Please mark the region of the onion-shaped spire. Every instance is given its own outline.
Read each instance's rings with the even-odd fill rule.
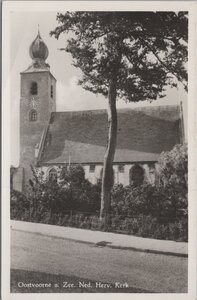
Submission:
[[[48,49],[46,45],[42,39],[40,35],[39,29],[38,32],[37,36],[30,46],[29,51],[30,57],[34,60],[44,60],[44,62],[47,58],[49,53]]]

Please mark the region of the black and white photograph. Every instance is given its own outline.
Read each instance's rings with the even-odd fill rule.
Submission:
[[[2,113],[7,110],[3,120],[3,137],[9,147],[4,152],[3,164],[7,169],[5,176],[8,180],[3,186],[3,211],[3,225],[8,241],[6,262],[2,265],[6,270],[4,290],[9,294],[9,299],[20,299],[20,294],[32,295],[36,298],[48,293],[50,297],[66,297],[95,294],[105,297],[131,297],[157,294],[157,300],[165,294],[170,299],[179,294],[178,299],[195,299],[194,283],[195,253],[191,228],[194,215],[193,181],[190,187],[190,167],[194,165],[191,161],[194,152],[191,147],[194,114],[191,53],[194,3],[185,1],[181,3],[167,2],[141,2],[134,6],[131,1],[98,2],[94,1],[67,2],[41,1],[26,3],[22,1],[10,1],[3,9],[3,62],[8,75],[3,77]],[[5,51],[5,44],[10,46]]]

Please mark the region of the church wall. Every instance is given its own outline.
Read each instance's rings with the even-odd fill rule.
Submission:
[[[124,167],[124,172],[120,172],[119,170],[119,166],[118,164],[114,164],[113,168],[114,172],[114,182],[115,184],[119,183],[124,185],[122,186],[126,186],[130,184],[130,171],[134,164],[125,164]],[[90,165],[88,164],[84,164],[83,166],[85,173],[85,178],[91,182],[92,184],[96,184],[99,179],[101,179],[101,171],[103,167],[101,164],[99,164],[95,165],[95,170],[94,172],[90,172]],[[155,182],[156,175],[157,171],[157,167],[155,167],[159,164],[155,163],[157,164],[137,164],[142,167],[144,171],[144,182],[151,183],[149,184],[154,184]],[[48,176],[49,172],[52,168],[55,168],[59,176],[61,170],[61,166],[53,166],[53,165],[49,167],[48,166],[44,166],[40,167],[40,170],[43,171],[45,180]]]
[[[133,164],[125,164],[124,167],[124,172],[120,172],[118,169],[118,165],[114,165],[113,167],[114,173],[114,182],[115,184],[119,183],[124,185],[122,186],[126,186],[130,184],[130,169],[135,165]],[[159,172],[159,167],[158,163],[154,163],[156,164],[139,164],[144,170],[144,182],[151,183],[149,184],[154,184],[157,178],[158,170]],[[27,179],[31,178],[32,172],[30,168],[27,168],[27,164],[25,171],[21,166],[17,171],[15,175],[14,173],[13,180],[13,187],[15,190],[22,191],[23,189],[23,181],[24,175],[28,177],[25,179]],[[103,167],[101,164],[95,165],[95,172],[90,172],[90,165],[86,164],[88,165],[83,165],[83,166],[85,173],[85,178],[91,182],[92,184],[96,184],[99,179],[101,179],[101,171]],[[53,168],[57,171],[58,177],[59,177],[62,167],[60,166],[51,165],[50,167],[48,166],[42,166],[38,168],[39,170],[43,172],[43,179],[47,179],[49,174],[49,171]]]
[[[126,186],[130,184],[130,178],[129,180],[130,176],[130,170],[133,165],[131,164],[126,164],[124,170],[124,180],[123,185],[124,185]]]
[[[89,165],[85,165],[84,171],[85,169],[85,175],[86,179],[88,179],[91,183],[96,184],[97,182],[101,177],[102,164],[101,166],[101,164],[99,165],[95,165],[95,172],[90,172],[90,167]]]
[[[15,190],[22,192],[23,190],[23,183],[24,173],[24,169],[22,167],[18,167],[16,171],[13,175],[12,182],[13,180],[12,184],[12,188]]]

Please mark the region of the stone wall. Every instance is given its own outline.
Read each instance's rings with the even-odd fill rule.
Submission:
[[[15,190],[22,192],[24,188],[24,168],[20,167],[17,167],[13,175],[12,176],[12,188]]]

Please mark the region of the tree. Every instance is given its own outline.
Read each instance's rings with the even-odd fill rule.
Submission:
[[[72,184],[80,187],[82,183],[85,179],[85,173],[83,167],[80,165],[71,165],[68,167],[63,167],[60,175],[61,183],[62,184],[64,185],[67,184],[69,185]]]
[[[73,60],[73,65],[81,69],[83,74],[82,78],[79,82],[83,88],[97,94],[99,93],[108,98],[108,142],[104,160],[102,183],[101,204],[100,218],[103,222],[105,230],[107,230],[108,221],[108,217],[110,209],[110,194],[113,183],[112,172],[112,167],[115,153],[117,137],[117,119],[116,100],[120,98],[130,102],[136,102],[142,100],[156,100],[158,96],[163,98],[166,85],[177,86],[178,80],[182,82],[186,90],[187,88],[187,73],[185,69],[185,65],[187,61],[187,54],[188,22],[187,13],[183,12],[70,12],[66,12],[65,14],[59,13],[57,19],[60,25],[50,34],[58,38],[63,33],[70,33],[68,38],[66,47],[62,49],[72,54]]]
[[[86,179],[85,180],[85,175],[84,168],[80,165],[70,165],[69,168],[67,166],[62,169],[61,176],[60,175],[61,181],[61,186],[66,188],[67,191],[70,191],[70,199],[72,203],[72,206],[74,202],[75,208],[73,205],[73,209],[80,211],[87,212],[93,212],[95,213],[100,207],[99,203],[100,193],[100,185],[98,182],[95,186],[91,183]]]
[[[82,211],[85,213],[95,213],[99,210],[100,186],[99,184],[94,185],[88,181],[85,177],[85,173],[83,167],[80,165],[72,165],[68,167],[66,166],[60,170],[60,175],[59,180],[55,180],[45,177],[43,173],[39,168],[35,168],[31,167],[32,171],[32,179],[29,180],[30,186],[28,194],[28,198],[30,202],[31,206],[31,216],[36,218],[42,218],[43,214],[48,213],[51,220],[53,215],[60,213],[65,213],[72,210],[75,214],[77,210]]]
[[[182,144],[178,144],[174,146],[174,148],[170,151],[166,152],[162,152],[159,159],[159,169],[160,177],[161,179],[164,184],[168,184],[179,185],[182,189],[187,190],[188,184],[188,156],[187,145],[185,142],[182,146]]]
[[[188,154],[187,145],[185,142],[183,145],[179,144],[174,147],[171,151],[161,153],[159,160],[159,168],[160,184],[164,186],[165,194],[171,199],[174,204],[174,208],[179,213],[187,214],[188,202]]]
[[[182,145],[178,144],[170,151],[166,152],[162,152],[158,160],[159,164],[158,172],[157,176],[161,179],[156,181],[154,185],[146,182],[139,186],[128,186],[124,187],[120,184],[114,186],[112,190],[112,210],[114,214],[116,214],[124,219],[126,216],[133,217],[141,215],[150,215],[157,218],[161,222],[167,223],[170,221],[174,223],[176,219],[180,221],[184,218],[185,222],[187,217],[188,209],[188,163],[187,144],[185,143]]]

